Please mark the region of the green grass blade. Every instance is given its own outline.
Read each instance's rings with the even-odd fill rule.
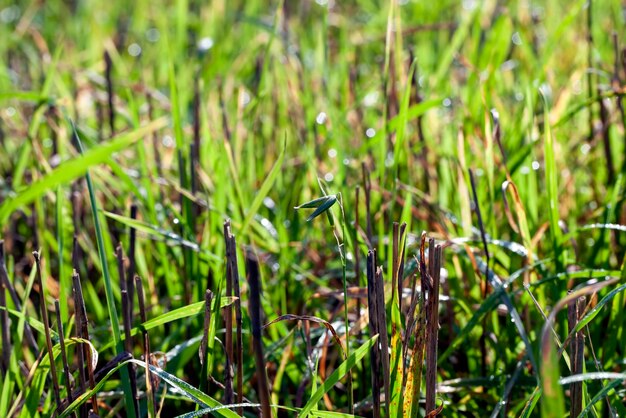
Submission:
[[[35,318],[20,311],[15,310],[10,308],[0,307],[0,310],[5,310],[11,315],[17,318],[26,322],[35,330],[42,335],[44,332],[44,327],[43,323]],[[54,330],[50,328],[51,337],[53,342],[58,341],[58,333]]]
[[[261,404],[246,403],[241,404],[236,404],[222,405],[214,407],[200,409],[196,411],[194,411],[176,416],[176,418],[190,418],[201,417],[206,415],[210,413],[216,412],[222,409],[233,409],[241,407],[258,408]]]
[[[519,418],[528,418],[535,415],[532,414],[535,407],[541,396],[542,392],[541,387],[537,386],[529,397],[522,412],[520,413]]]
[[[392,301],[391,308],[392,330],[391,346],[390,379],[391,382],[390,417],[402,417],[403,407],[403,388],[402,384],[403,380],[402,353],[402,341],[400,333],[401,325],[401,320],[400,311],[396,301]]]
[[[198,315],[204,311],[204,301],[191,304],[160,315],[143,323],[136,327],[133,327],[130,332],[132,336],[136,335],[143,330],[149,331],[150,330],[169,323],[182,319]],[[233,304],[236,298],[232,297],[222,297],[220,300],[220,304],[218,310],[229,306]],[[114,342],[110,342],[102,347],[100,351],[104,351],[114,346]],[[216,309],[216,302],[217,298],[214,298],[212,304],[212,309]],[[43,327],[43,324],[40,323],[37,325]],[[121,339],[125,339],[123,335]]]
[[[270,171],[262,185],[256,194],[252,203],[248,209],[240,230],[244,234],[248,235],[248,226],[258,211],[264,200],[267,196],[275,182],[277,177],[281,170],[286,150],[286,138],[282,149],[277,160]]]
[[[572,334],[581,330],[586,326],[599,314],[601,309],[617,295],[626,289],[626,284],[624,284],[619,287],[613,290],[608,294],[590,311],[578,322],[576,326],[572,332]]]
[[[147,321],[135,329],[141,330],[142,329],[149,330],[167,323],[192,316],[202,313],[204,310],[205,302],[204,301],[191,304],[174,310]],[[233,304],[237,298],[233,297],[221,297],[219,309],[227,307]],[[212,303],[212,309],[214,309],[216,304],[215,298]]]
[[[96,147],[87,151],[80,156],[63,164],[41,179],[33,183],[28,187],[12,198],[6,199],[0,208],[0,224],[5,224],[11,214],[16,210],[31,203],[36,199],[49,191],[54,189],[59,186],[73,181],[84,175],[91,166],[105,162],[113,153],[121,151],[127,148],[132,144],[150,133],[165,126],[166,119],[158,119],[135,131],[119,136],[107,143]]]
[[[558,179],[559,174],[557,171],[553,137],[549,122],[550,118],[548,98],[542,94],[544,102],[544,119],[546,122],[544,132],[544,148],[545,168],[546,184],[548,203],[548,210],[551,236],[555,255],[557,271],[562,271],[563,264],[563,260],[560,248],[562,232],[559,226]]]
[[[328,210],[337,202],[337,198],[334,196],[329,196],[327,200],[322,204],[318,207],[316,209],[311,215],[307,217],[307,222],[311,221]],[[330,221],[332,226],[334,221],[331,219]],[[331,216],[333,215],[328,215]]]
[[[175,376],[153,365],[149,365],[150,371],[167,383],[181,392],[188,399],[204,408],[210,407],[215,408],[222,406],[218,401],[209,396]],[[67,417],[92,396],[104,387],[105,383],[119,370],[124,370],[125,366],[132,363],[144,368],[146,367],[146,363],[135,359],[130,359],[117,365],[92,389],[86,392],[79,397],[60,414],[59,418]],[[229,409],[216,409],[216,414],[229,418],[238,418],[239,416]]]
[[[9,404],[10,399],[13,392],[16,383],[13,379],[12,373],[7,373],[4,377],[2,384],[2,388],[0,392],[0,416],[8,416]]]
[[[112,280],[108,268],[108,261],[105,252],[104,238],[100,224],[98,205],[93,184],[88,169],[85,173],[91,206],[99,256],[102,270],[108,314],[114,342],[117,354],[122,354],[124,350],[120,333],[120,325],[115,304]],[[129,377],[127,368],[122,368],[120,372],[122,388],[125,395],[125,406],[129,417],[136,417],[135,408],[131,390]],[[73,123],[71,122],[73,133],[81,155],[84,151],[80,139]]]
[[[481,15],[480,12],[482,9],[481,5],[476,4],[471,12],[466,15],[462,22],[460,22],[459,27],[455,30],[454,35],[439,59],[439,64],[435,72],[433,85],[439,88],[446,78],[449,69],[459,49],[470,33],[471,28],[475,20]]]
[[[305,417],[309,416],[310,412],[317,406],[317,404],[330,389],[342,378],[347,374],[350,369],[365,356],[377,341],[378,336],[374,336],[353,352],[348,357],[345,361],[341,363],[319,388],[313,393],[308,401],[301,411],[299,416]]]
[[[565,414],[565,407],[563,389],[559,383],[560,371],[559,363],[556,350],[556,344],[552,340],[548,349],[542,353],[541,375],[543,392],[541,400],[541,413],[542,417],[553,418],[562,418]]]
[[[587,404],[580,414],[578,418],[583,418],[588,416],[589,412],[593,409],[594,405],[607,396],[616,388],[622,385],[624,377],[620,379],[613,380],[602,388],[591,400],[587,402]]]
[[[56,216],[57,230],[58,252],[59,274],[59,300],[69,300],[68,292],[71,287],[70,280],[70,276],[65,273],[64,264],[65,266],[64,257],[64,237],[63,206],[63,198],[62,187],[57,187],[56,200]],[[68,308],[67,304],[63,303],[60,306],[60,312],[63,323],[67,323],[68,319]]]
[[[297,206],[293,209],[299,210],[297,209],[312,208],[317,208],[321,205],[327,202],[330,198],[330,196],[322,196],[324,197],[317,198],[310,201]]]
[[[415,61],[411,64],[407,78],[407,83],[405,87],[400,107],[400,111],[397,116],[398,120],[398,125],[396,135],[396,140],[394,146],[394,166],[397,170],[398,165],[406,159],[406,149],[403,149],[405,144],[405,133],[408,116],[409,105],[411,96],[413,75],[416,70],[417,62]]]
[[[201,248],[197,243],[187,240],[175,233],[158,226],[124,216],[105,211],[101,211],[105,216],[141,232],[173,242],[176,244],[200,253],[207,256],[214,261],[221,261],[221,258],[214,254]]]

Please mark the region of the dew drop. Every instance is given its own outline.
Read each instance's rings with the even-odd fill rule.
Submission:
[[[245,91],[244,90],[240,98],[241,102],[240,102],[243,107],[247,106],[250,102],[251,101],[251,97],[249,93]]]
[[[263,200],[263,203],[268,209],[273,210],[276,206],[275,202],[269,197],[265,197]]]
[[[174,142],[173,138],[169,135],[167,135],[163,137],[162,142],[163,146],[164,146],[168,148],[172,148],[174,146]]]
[[[158,41],[160,37],[160,32],[155,28],[151,28],[146,31],[146,37],[149,42],[154,43]]]
[[[588,154],[590,152],[591,148],[591,146],[589,144],[585,143],[580,148],[580,152],[584,155]]]
[[[128,52],[131,56],[136,57],[137,57],[141,54],[142,50],[141,46],[140,45],[136,43],[131,43],[128,48]]]
[[[207,51],[213,47],[214,43],[211,37],[205,37],[201,39],[200,39],[197,45],[197,47],[198,51],[202,53]]]
[[[10,23],[17,20],[20,16],[21,12],[19,7],[15,5],[8,7],[0,11],[0,21],[2,21],[2,23]]]
[[[377,102],[379,97],[379,93],[375,91],[369,93],[364,97],[363,102],[364,106],[369,107],[370,107],[374,106]]]

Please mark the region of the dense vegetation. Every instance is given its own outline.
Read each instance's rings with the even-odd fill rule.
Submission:
[[[626,8],[617,0],[556,1],[309,1],[71,1],[17,2],[0,5],[0,234],[1,416],[125,416],[356,416],[626,416],[626,381],[625,152]]]

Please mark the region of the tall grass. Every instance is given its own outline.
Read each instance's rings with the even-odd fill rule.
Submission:
[[[624,416],[626,272],[624,191],[626,119],[623,104],[626,75],[624,5],[611,1],[478,2],[264,1],[75,2],[17,2],[0,6],[0,168],[0,416],[228,416],[559,416]]]

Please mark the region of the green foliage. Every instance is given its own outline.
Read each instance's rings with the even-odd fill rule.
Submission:
[[[393,416],[424,416],[423,352],[411,348],[422,345],[425,329],[406,330],[410,321],[419,321],[425,298],[419,287],[419,241],[423,230],[445,247],[440,294],[437,378],[442,416],[566,416],[571,407],[570,388],[582,384],[582,416],[622,416],[626,295],[625,133],[623,39],[616,35],[626,33],[623,6],[615,1],[455,1],[231,1],[29,2],[18,0],[0,7],[0,237],[4,242],[0,313],[4,356],[0,363],[0,416],[70,416],[96,396],[103,415],[146,416],[146,361],[161,416],[256,415],[259,401],[248,310],[247,257],[259,258],[263,320],[262,339],[274,413],[316,417],[372,416],[370,350],[377,342],[367,331],[366,253],[374,249],[383,271],[391,383],[388,409]],[[223,312],[236,306],[235,294],[227,294],[223,224],[228,218],[236,235],[243,347],[227,347]],[[94,389],[79,388],[76,303],[73,299],[72,268],[80,274],[92,352],[99,355]],[[56,411],[31,251],[41,251],[47,308],[60,299],[60,325],[51,310],[49,317],[63,408]],[[392,222],[408,224],[401,290],[393,282]],[[571,340],[579,332],[585,336],[583,373],[572,377]],[[585,296],[585,308],[571,326],[563,312],[571,295]],[[146,321],[140,320],[133,280],[140,276],[146,296]],[[72,377],[62,373],[58,326],[63,326]],[[204,330],[205,290],[214,292],[208,329]],[[123,293],[132,297],[129,330],[124,330]],[[244,398],[241,406],[224,403],[240,382]],[[318,318],[321,326],[274,320],[292,317]],[[133,373],[141,398],[135,415],[130,388]],[[234,349],[243,351],[243,376],[236,373]],[[114,248],[121,246],[126,258],[118,271]],[[414,318],[408,318],[412,294],[416,294]],[[145,359],[146,332],[152,357]],[[475,173],[475,196],[467,172]],[[481,223],[471,211],[481,209]]]

